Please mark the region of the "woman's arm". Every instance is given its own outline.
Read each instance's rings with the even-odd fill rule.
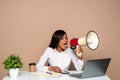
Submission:
[[[45,66],[45,65],[49,58],[50,52],[51,54],[52,49],[48,47],[43,54],[39,60],[36,66],[37,71],[47,71],[48,70],[48,66]]]
[[[79,71],[82,70],[84,62],[83,61],[82,59],[83,58],[83,51],[80,50],[80,51],[77,52],[77,50],[72,50],[72,49],[70,49],[68,50],[71,55],[72,61],[76,69],[76,70],[79,70]],[[79,48],[80,49],[80,48]],[[77,53],[76,52],[77,52]]]

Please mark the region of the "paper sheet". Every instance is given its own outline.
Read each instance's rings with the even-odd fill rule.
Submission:
[[[61,73],[51,72],[33,72],[35,73],[30,73],[35,76],[47,77],[48,75],[48,77],[57,76],[61,75]]]

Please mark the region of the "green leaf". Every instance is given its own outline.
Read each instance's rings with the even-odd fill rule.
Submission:
[[[22,68],[23,67],[23,63],[21,59],[18,55],[12,54],[6,58],[3,63],[4,65],[4,69],[8,70],[12,68]]]

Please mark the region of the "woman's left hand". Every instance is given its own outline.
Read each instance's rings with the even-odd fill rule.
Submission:
[[[80,45],[76,45],[76,49],[74,50],[79,59],[82,59],[83,53],[83,51]]]

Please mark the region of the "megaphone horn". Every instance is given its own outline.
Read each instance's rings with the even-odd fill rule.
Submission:
[[[87,37],[78,38],[74,38],[70,40],[70,44],[72,49],[75,49],[76,47],[76,45],[84,46],[88,46],[89,48],[89,49],[93,50],[97,49],[97,48],[99,44],[99,38],[96,32],[92,30],[88,32],[86,36]]]

